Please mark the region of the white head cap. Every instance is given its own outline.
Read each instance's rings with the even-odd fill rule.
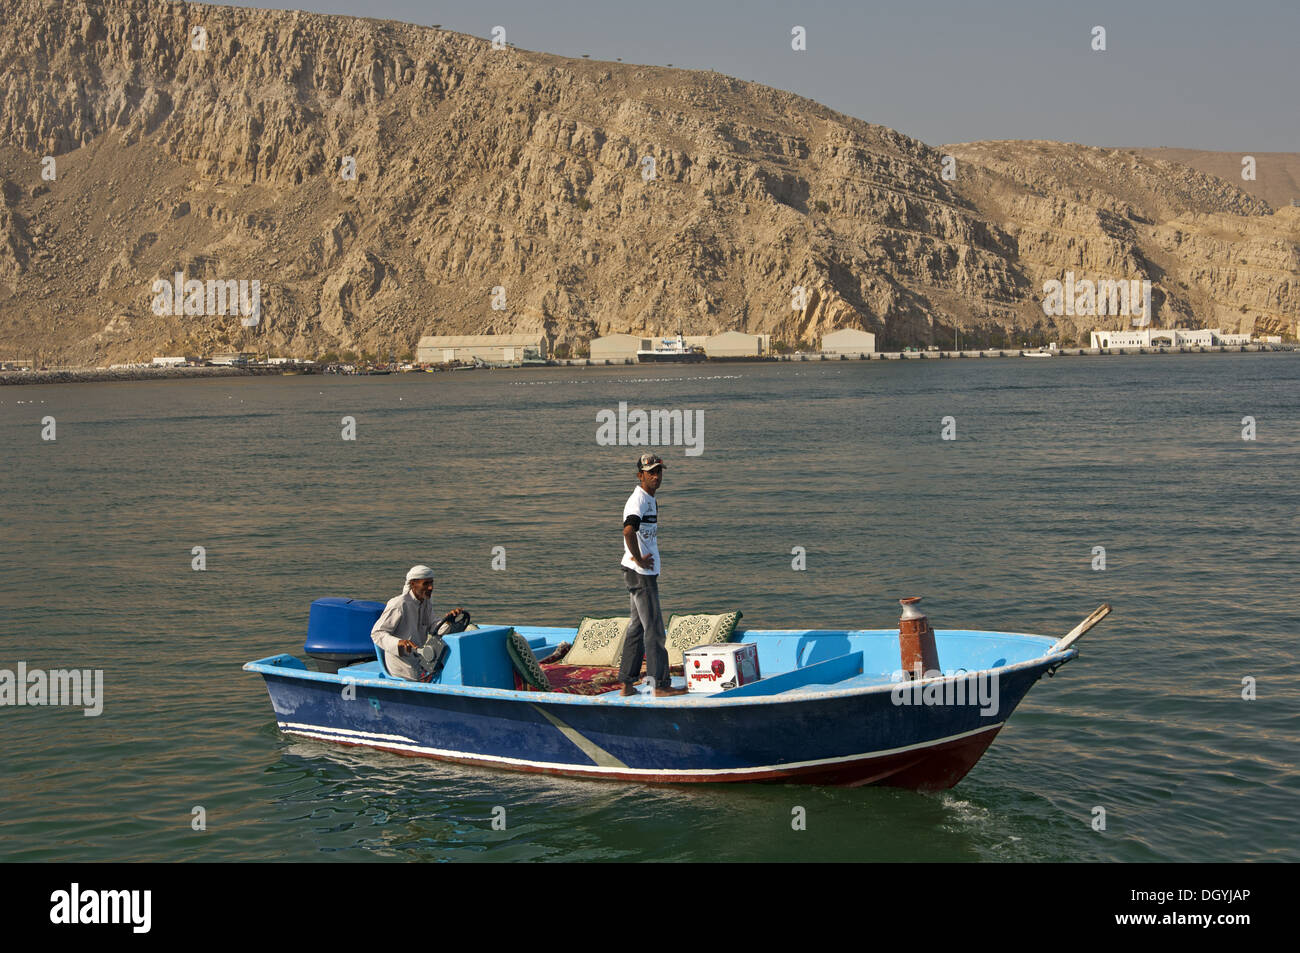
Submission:
[[[418,579],[430,579],[434,578],[434,571],[428,566],[421,564],[412,567],[407,573],[405,578],[408,583],[413,580]]]

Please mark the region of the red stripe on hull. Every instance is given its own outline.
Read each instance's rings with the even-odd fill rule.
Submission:
[[[796,780],[800,783],[854,787],[872,785],[899,787],[923,791],[943,790],[953,787],[970,771],[990,745],[1001,729],[1001,725],[989,731],[928,748],[867,760],[831,766],[819,766]]]
[[[627,781],[656,784],[781,782],[812,785],[856,787],[874,784],[929,791],[951,788],[967,774],[987,749],[1001,729],[1000,725],[995,728],[964,738],[926,748],[881,757],[869,755],[855,761],[735,774],[619,774],[572,768],[559,768],[501,763],[472,758],[430,754],[388,747],[381,743],[355,742],[334,738],[310,737],[355,747],[373,748],[408,757],[420,757],[472,766],[585,779]]]

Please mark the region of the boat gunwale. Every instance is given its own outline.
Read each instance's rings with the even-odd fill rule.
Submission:
[[[537,692],[474,686],[416,682],[388,677],[359,677],[311,671],[303,667],[278,665],[279,660],[290,659],[305,666],[300,658],[284,653],[245,663],[242,670],[304,681],[318,681],[342,685],[457,697],[475,697],[535,704],[598,705],[633,709],[671,710],[775,704],[841,699],[893,691],[904,684],[910,691],[932,684],[997,673],[998,677],[1039,667],[1054,669],[1079,656],[1078,648],[1071,647],[1062,652],[1053,652],[1004,666],[933,676],[915,681],[888,682],[837,688],[832,685],[817,691],[790,691],[769,695],[748,695],[730,698],[723,693],[712,694],[700,693],[659,698],[651,695],[621,696],[610,697],[614,691],[592,696],[555,692]],[[826,634],[842,635],[865,634],[897,634],[892,630],[828,630],[748,630],[765,636]],[[980,630],[939,630],[935,633],[959,632],[968,637],[1018,637],[1055,643],[1057,638],[1028,633],[997,632]]]

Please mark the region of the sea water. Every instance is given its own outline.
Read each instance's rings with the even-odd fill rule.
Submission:
[[[1293,811],[1300,793],[1296,583],[1300,532],[1300,354],[566,368],[358,377],[309,376],[1,388],[0,668],[102,670],[102,713],[91,719],[73,705],[3,707],[5,766],[0,775],[0,860],[486,859],[491,860],[1296,860],[1300,852]],[[1083,656],[1037,684],[969,776],[943,793],[747,784],[675,788],[570,780],[449,765],[281,735],[261,678],[239,669],[246,660],[301,650],[310,601],[328,595],[384,600],[398,593],[409,565],[433,565],[438,613],[461,604],[479,621],[574,626],[583,615],[625,615],[620,516],[643,448],[667,462],[659,498],[663,613],[743,610],[742,627],[895,627],[901,597],[919,595],[933,625],[1062,635],[1103,601],[1115,612],[1078,644]],[[597,437],[601,418],[622,405],[705,417],[701,447],[610,445]],[[56,418],[56,440],[42,440],[44,416]]]

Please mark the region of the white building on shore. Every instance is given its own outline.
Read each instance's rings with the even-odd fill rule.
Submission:
[[[545,334],[538,333],[468,335],[428,335],[420,338],[417,347],[417,362],[423,364],[466,362],[476,359],[487,361],[507,362],[522,361],[527,358],[548,359],[548,344]]]
[[[607,361],[623,362],[629,360],[635,360],[638,350],[649,350],[653,345],[653,339],[638,335],[618,333],[590,339],[589,356],[592,361]]]
[[[821,345],[821,353],[840,355],[858,355],[875,353],[875,334],[858,329],[847,328],[829,332],[823,335]]]
[[[756,358],[765,356],[770,353],[770,334],[753,334],[736,331],[727,331],[705,337],[700,343],[709,358]]]
[[[1120,330],[1093,330],[1090,336],[1090,348],[1095,349],[1152,347],[1157,346],[1179,347],[1184,346],[1237,346],[1251,343],[1251,334],[1225,334],[1219,329],[1159,329],[1143,328]]]

